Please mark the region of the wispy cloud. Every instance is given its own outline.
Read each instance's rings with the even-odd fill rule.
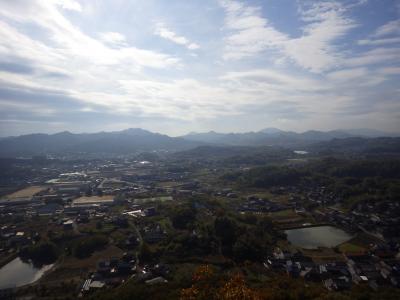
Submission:
[[[81,6],[77,1],[73,0],[54,0],[55,3],[59,5],[64,9],[80,12],[82,11],[82,7]]]
[[[396,37],[392,38],[374,39],[367,39],[359,40],[358,43],[360,45],[371,45],[376,46],[388,44],[395,44],[400,43],[400,37]]]
[[[169,67],[178,63],[179,59],[170,56],[166,54],[160,53],[131,46],[122,47],[117,49],[107,46],[106,42],[115,41],[121,42],[122,36],[117,33],[104,33],[101,40],[97,40],[86,34],[71,24],[69,20],[64,17],[51,2],[32,0],[27,7],[21,6],[18,1],[15,5],[8,4],[0,10],[0,13],[16,21],[25,23],[30,22],[39,26],[45,30],[50,38],[51,44],[43,42],[39,40],[35,40],[28,36],[21,33],[17,28],[9,26],[9,24],[2,22],[0,31],[1,43],[0,53],[4,56],[16,56],[25,59],[52,65],[62,65],[75,70],[77,66],[82,67],[82,63],[94,66],[107,65],[124,64],[134,68],[146,67],[161,68]],[[64,61],[68,61],[68,65],[66,66]]]
[[[381,37],[390,35],[394,34],[399,35],[400,33],[400,20],[393,20],[383,25],[376,29],[372,36],[377,37]]]
[[[219,3],[222,6],[226,13],[224,28],[228,31],[228,35],[225,40],[226,44],[224,55],[223,54],[224,59],[239,59],[255,55],[263,51],[268,48],[281,47],[283,43],[287,41],[288,37],[271,26],[266,19],[261,16],[261,11],[259,7],[249,6],[241,2],[237,1],[220,0]]]
[[[127,46],[126,40],[125,36],[120,33],[116,32],[105,32],[99,34],[101,40],[105,42],[107,44],[121,46]]]
[[[334,43],[339,38],[343,36],[357,25],[352,19],[346,16],[346,9],[339,3],[331,1],[314,3],[301,6],[299,11],[302,19],[306,25],[302,28],[303,34],[298,37],[292,37],[278,30],[265,18],[261,16],[261,12],[260,7],[250,6],[238,1],[229,1],[221,0],[219,2],[226,12],[225,28],[231,32],[226,39],[227,45],[224,56],[225,59],[240,59],[246,57],[253,56],[268,50],[278,50],[285,58],[294,62],[298,65],[313,72],[320,72],[336,66],[341,55]]]
[[[191,42],[185,37],[181,36],[178,35],[167,27],[162,23],[157,23],[156,26],[156,30],[155,28],[154,34],[159,36],[174,43],[184,46],[190,50],[195,50],[201,47],[198,44]]]

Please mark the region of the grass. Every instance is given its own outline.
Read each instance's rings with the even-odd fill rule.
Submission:
[[[356,236],[349,241],[347,242],[357,246],[367,249],[369,248],[371,244],[380,243],[381,241],[376,238],[365,233],[358,233]]]
[[[169,218],[167,217],[168,218],[164,218],[159,221],[159,223],[163,228],[164,229],[168,232],[169,232],[173,231],[173,227],[171,222]]]
[[[366,251],[366,248],[362,247],[363,246],[358,245],[348,242],[347,242],[338,246],[339,251],[343,253],[362,253]]]
[[[306,223],[315,224],[315,221],[313,217],[309,214],[301,215],[297,214],[291,209],[286,209],[288,210],[284,210],[277,212],[269,213],[269,215],[274,222],[280,227],[284,227],[287,225],[291,227],[296,226],[302,226],[302,224]]]
[[[286,210],[282,210],[277,212],[273,212],[269,214],[272,219],[290,219],[297,218],[298,216],[292,209],[288,209]]]

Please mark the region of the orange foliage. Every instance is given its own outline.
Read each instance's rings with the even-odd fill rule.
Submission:
[[[258,293],[247,286],[243,277],[239,274],[235,275],[227,281],[223,281],[217,286],[216,278],[212,276],[215,274],[209,264],[198,268],[194,273],[192,278],[193,282],[192,286],[189,288],[181,290],[181,300],[213,300],[211,299],[220,300],[261,300],[262,298]]]
[[[244,278],[240,274],[236,274],[220,288],[217,292],[216,299],[221,300],[234,300],[238,299],[245,300],[261,300],[262,298],[257,292],[249,288],[246,284]]]

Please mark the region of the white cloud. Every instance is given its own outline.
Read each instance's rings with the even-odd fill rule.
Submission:
[[[387,78],[378,72],[372,72],[368,70],[368,69],[364,67],[358,68],[343,69],[339,71],[331,72],[326,75],[326,78],[330,80],[331,84],[335,85],[339,88],[343,88],[345,86],[353,86],[359,88],[363,88],[369,86],[375,86],[381,83],[387,79]]]
[[[64,9],[80,12],[82,11],[82,7],[81,6],[77,1],[71,0],[54,0],[55,3],[59,5]]]
[[[219,2],[226,12],[225,27],[230,33],[226,39],[227,45],[223,57],[226,59],[240,59],[245,57],[254,56],[267,50],[278,50],[285,58],[294,62],[298,65],[313,72],[321,72],[337,66],[342,55],[336,49],[334,42],[339,38],[343,36],[356,25],[351,19],[345,16],[345,8],[338,3],[333,1],[316,3],[302,7],[300,11],[303,21],[307,23],[303,30],[302,36],[296,38],[292,38],[276,29],[270,24],[266,18],[262,17],[260,8],[246,5],[242,2],[234,1],[220,0]]]
[[[99,34],[101,40],[108,44],[115,45],[126,45],[126,40],[125,36],[120,33],[116,32],[104,32]]]
[[[0,43],[0,53],[6,55],[19,56],[20,58],[35,61],[42,60],[54,66],[66,67],[75,70],[86,65],[87,68],[92,67],[122,64],[131,69],[136,70],[142,67],[163,68],[179,65],[179,59],[159,52],[149,50],[141,49],[131,46],[122,47],[117,49],[110,47],[102,41],[93,38],[83,32],[72,24],[61,13],[52,2],[35,1],[31,0],[28,7],[21,6],[19,2],[16,2],[15,6],[9,3],[1,5],[0,15],[4,15],[14,20],[25,24],[31,22],[42,28],[47,34],[50,39],[50,43],[46,43],[23,34],[15,28],[3,22],[6,26],[0,29],[1,38]],[[114,40],[122,37],[113,33],[112,36]]]
[[[226,39],[226,47],[224,55],[223,54],[224,59],[240,59],[246,57],[252,56],[261,52],[268,48],[279,47],[289,38],[286,35],[276,30],[268,24],[267,20],[261,16],[260,8],[246,5],[237,1],[230,1],[222,0],[218,2],[224,9],[226,13],[225,28],[230,32]]]
[[[396,38],[392,38],[374,39],[367,39],[359,40],[357,43],[360,45],[370,45],[377,46],[381,45],[390,44],[400,43],[400,37],[394,37]]]
[[[302,12],[303,20],[310,23],[303,28],[303,36],[289,40],[284,46],[286,54],[298,64],[311,71],[316,72],[322,72],[336,67],[340,65],[343,55],[339,49],[335,45],[335,41],[341,37],[345,36],[350,30],[357,26],[351,19],[345,16],[345,9],[340,3],[330,1],[328,2],[315,3],[303,9]]]
[[[36,116],[45,116],[54,115],[56,112],[56,110],[46,107],[46,106],[29,103],[20,103],[10,100],[8,100],[0,99],[0,105],[3,109],[20,111],[28,111],[32,114]]]
[[[376,37],[380,37],[395,34],[400,34],[400,19],[396,20],[394,20],[387,23],[383,25],[376,29],[372,36]]]
[[[331,79],[345,81],[356,79],[363,77],[368,74],[368,70],[365,68],[354,68],[352,69],[345,69],[338,71],[332,72],[327,74],[327,77]]]
[[[398,48],[386,48],[380,47],[382,48],[375,48],[371,50],[367,51],[346,59],[343,63],[344,66],[356,67],[359,66],[364,66],[380,64],[392,64],[400,61],[400,52]]]
[[[199,48],[199,45],[195,43],[191,42],[186,38],[182,36],[177,35],[177,34],[165,26],[165,24],[161,23],[157,23],[156,26],[156,30],[155,28],[154,34],[172,42],[186,47],[190,50],[195,50]]]
[[[194,43],[189,43],[191,44],[187,45],[187,48],[191,50],[195,50],[200,48],[200,46],[198,44]]]
[[[382,68],[378,69],[378,72],[383,74],[386,75],[400,75],[400,67],[384,67],[386,68]]]

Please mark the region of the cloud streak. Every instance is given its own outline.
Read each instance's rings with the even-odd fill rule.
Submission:
[[[178,35],[167,27],[162,23],[158,23],[157,22],[156,27],[154,34],[179,45],[185,46],[187,49],[191,50],[195,50],[201,47],[198,44],[191,42],[186,38]]]

